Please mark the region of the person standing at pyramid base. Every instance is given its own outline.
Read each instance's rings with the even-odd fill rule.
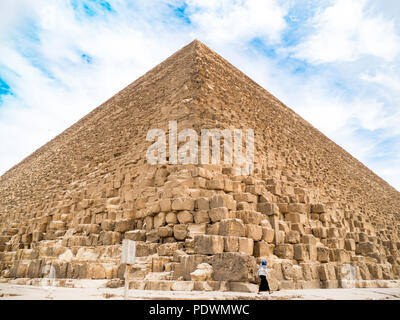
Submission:
[[[269,284],[267,278],[269,275],[268,273],[267,262],[264,258],[261,262],[261,263],[257,272],[257,273],[261,280],[259,287],[258,294],[261,294],[262,291],[269,291],[269,294],[273,293],[272,292],[269,286]]]

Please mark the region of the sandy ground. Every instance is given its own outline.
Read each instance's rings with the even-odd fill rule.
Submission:
[[[324,289],[294,290],[278,291],[271,294],[265,293],[261,295],[250,293],[224,292],[202,292],[170,291],[129,290],[129,299],[155,299],[181,299],[210,300],[243,299],[288,300],[294,299],[297,300],[390,300],[400,300],[400,288],[352,288],[350,289]],[[124,288],[99,288],[94,286],[83,288],[51,287],[46,287],[0,283],[0,299],[27,300],[37,299],[54,300],[60,299],[69,300],[93,300],[116,299],[123,299],[124,295]]]

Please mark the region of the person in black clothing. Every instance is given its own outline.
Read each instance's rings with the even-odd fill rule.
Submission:
[[[260,294],[262,290],[263,291],[269,291],[269,294],[273,293],[272,292],[269,287],[269,284],[267,278],[269,276],[268,271],[267,265],[267,261],[263,259],[261,262],[261,263],[257,272],[257,273],[261,280],[259,287],[258,294]]]

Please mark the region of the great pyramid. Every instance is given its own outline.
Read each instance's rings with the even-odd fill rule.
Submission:
[[[193,41],[111,98],[0,177],[0,263],[1,281],[23,278],[32,285],[41,279],[45,266],[54,266],[57,279],[109,279],[117,283],[123,279],[125,267],[120,261],[122,238],[137,240],[137,257],[130,276],[130,287],[136,289],[181,290],[218,290],[255,291],[257,265],[264,256],[268,260],[272,289],[313,288],[335,288],[347,285],[349,269],[353,271],[353,284],[359,287],[388,285],[389,280],[400,279],[399,234],[400,193],[253,81],[199,41]],[[169,121],[177,121],[179,129],[192,128],[198,132],[203,128],[231,129],[255,129],[255,161],[251,175],[236,175],[234,166],[225,164],[149,164],[146,160],[146,151],[151,144],[145,137],[149,129],[160,128],[168,132]]]

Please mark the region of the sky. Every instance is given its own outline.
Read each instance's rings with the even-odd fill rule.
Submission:
[[[200,40],[225,58],[397,189],[400,190],[400,3],[396,0],[220,0],[163,0],[51,0],[0,0],[0,175],[150,69],[194,39]]]

